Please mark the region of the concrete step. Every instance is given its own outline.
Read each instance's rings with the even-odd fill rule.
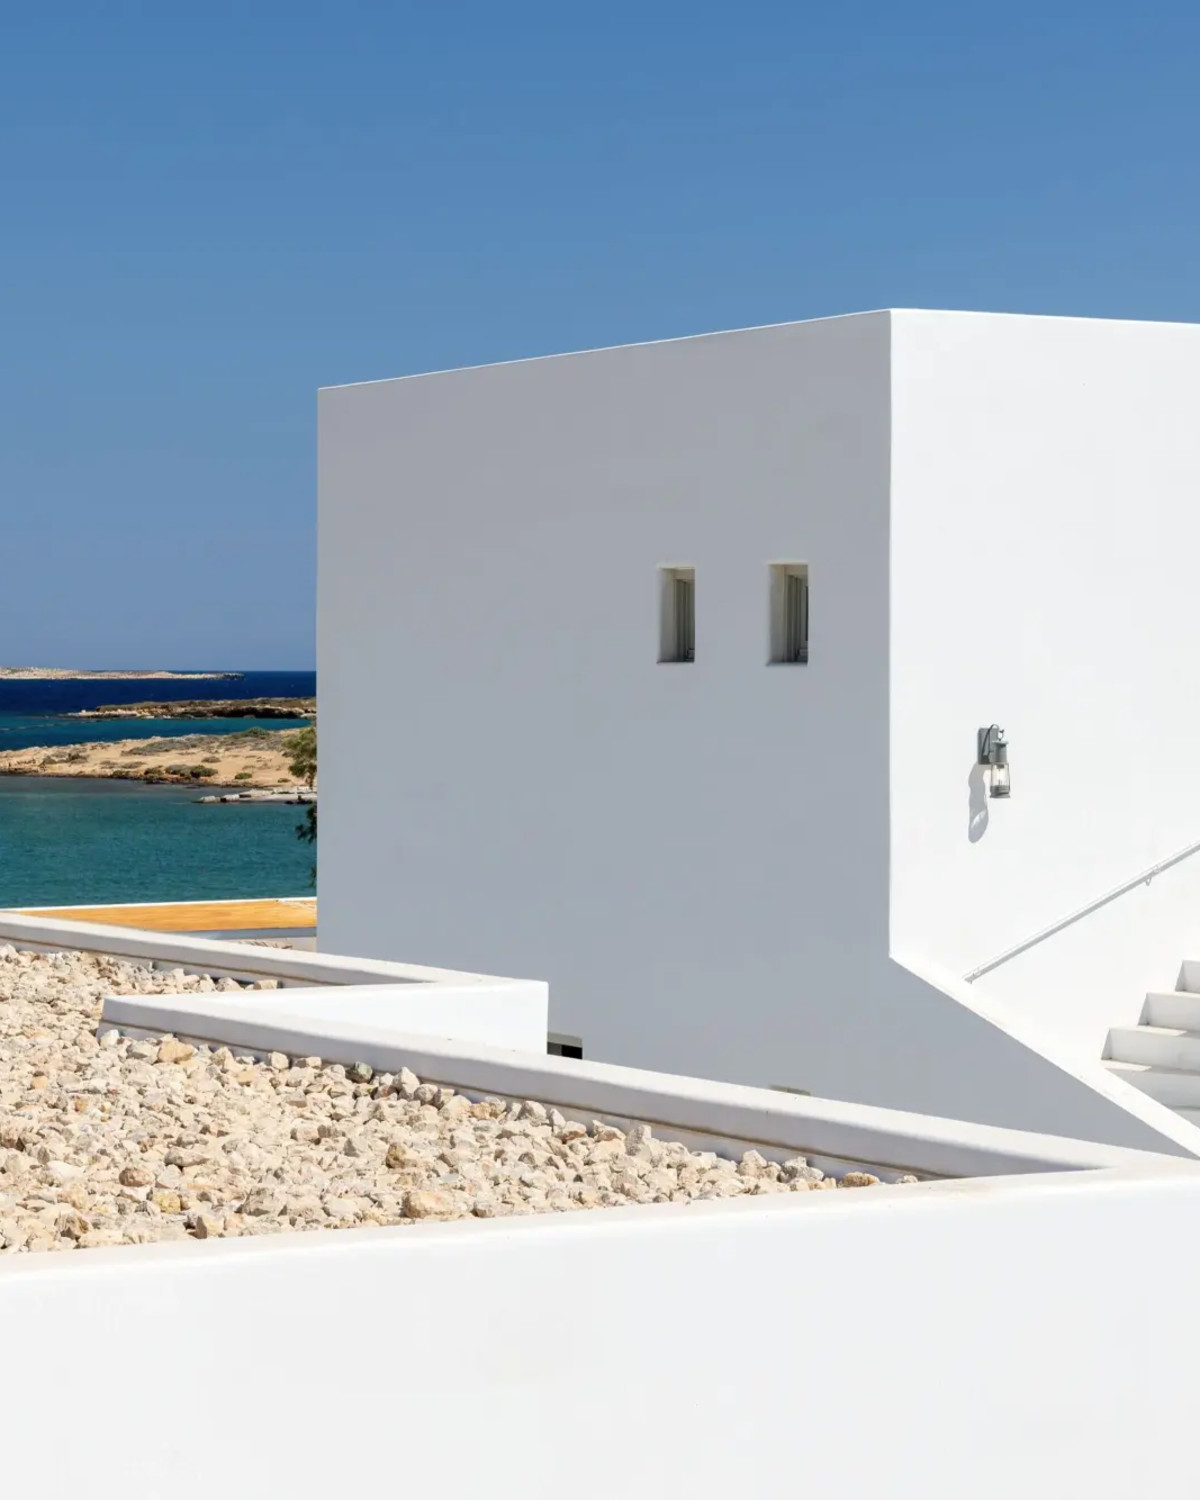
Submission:
[[[1200,1033],[1179,1029],[1142,1025],[1135,1027],[1115,1027],[1109,1031],[1107,1053],[1109,1058],[1116,1061],[1146,1064],[1155,1067],[1200,1071]]]
[[[1142,1064],[1108,1060],[1104,1065],[1111,1072],[1163,1104],[1180,1111],[1193,1109],[1200,1113],[1200,1072],[1157,1067]]]
[[[1200,995],[1185,991],[1151,992],[1146,995],[1142,1019],[1143,1024],[1155,1027],[1200,1032]]]
[[[1183,962],[1180,975],[1176,985],[1177,989],[1193,993],[1200,993],[1200,960],[1190,959]]]
[[[1200,1107],[1176,1107],[1175,1112],[1190,1123],[1200,1125]]]

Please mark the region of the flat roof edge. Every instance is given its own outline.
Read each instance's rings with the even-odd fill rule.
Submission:
[[[887,306],[803,319],[786,319],[776,322],[705,331],[668,337],[550,352],[460,366],[442,367],[365,380],[335,383],[318,387],[318,395],[346,390],[534,363],[704,340],[879,317],[934,317],[1100,324],[1200,330],[1200,323],[1182,319],[1147,319],[1001,310]]]
[[[636,349],[723,338],[783,329],[890,316],[892,309],[876,308],[804,319],[785,319],[777,322],[736,328],[711,330],[656,339],[634,340],[623,343],[523,356],[506,360],[485,361],[478,364],[439,368],[368,380],[347,382],[318,387],[318,395],[329,392],[492,369]]]

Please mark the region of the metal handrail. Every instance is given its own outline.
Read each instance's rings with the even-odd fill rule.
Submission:
[[[1099,897],[968,972],[963,976],[967,984],[1004,964],[1140,885],[1147,885],[1159,874],[1200,851],[1200,839],[1157,863]]]

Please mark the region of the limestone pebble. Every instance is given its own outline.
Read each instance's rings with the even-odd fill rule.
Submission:
[[[263,1061],[224,1046],[207,1047],[172,1037],[132,1039],[97,1028],[104,995],[240,989],[238,980],[155,969],[135,961],[78,952],[33,953],[0,944],[0,1254],[421,1221],[804,1192],[838,1185],[801,1157],[778,1164],[751,1150],[737,1161],[656,1138],[646,1124],[623,1131],[601,1120],[586,1125],[534,1100],[472,1099],[401,1069],[393,1074],[274,1052]],[[874,1185],[870,1173],[846,1174],[847,1185]]]

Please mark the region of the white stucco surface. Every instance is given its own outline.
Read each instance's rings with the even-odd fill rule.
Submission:
[[[4,1258],[0,1263],[0,1404],[5,1414],[4,1474],[8,1491],[62,1500],[77,1496],[326,1497],[366,1485],[465,1500],[482,1492],[531,1500],[754,1496],[756,1500],[963,1500],[1186,1495],[1193,1462],[1187,1439],[1199,1391],[1191,1353],[1200,1337],[1200,1303],[1183,1296],[1163,1316],[1162,1287],[1189,1284],[1200,1186],[1190,1163],[1166,1168],[924,1185],[686,1207],[673,1205],[505,1220]]]
[[[185,1019],[193,1034],[211,1036],[210,1025],[246,1008],[284,1012],[312,1024],[379,1026],[397,1033],[545,1054],[548,1002],[545,982],[436,969],[394,961],[275,948],[180,933],[163,933],[0,910],[0,942],[35,950],[74,949],[139,961],[163,969],[232,977],[244,982],[273,981],[279,988],[267,990],[153,996],[164,1029],[176,1031]],[[124,1021],[129,1003],[140,1016],[139,1000],[114,996],[105,1012],[114,1021]]]
[[[1194,562],[1200,554],[1200,437],[1200,326],[902,311],[892,315],[891,698],[892,941],[964,974],[1200,838],[1200,705],[1190,690],[1195,639]],[[1099,1058],[1110,1025],[1136,1023],[1147,989],[1173,989],[1182,960],[1200,952],[1200,853],[976,981],[1085,1060]],[[985,802],[972,782],[975,729],[997,720],[1009,733],[1011,800]]]
[[[321,393],[320,660],[322,691],[321,945],[462,966],[515,964],[550,983],[552,1029],[582,1035],[589,1057],[825,1090],[812,1054],[814,1020],[827,1009],[830,1038],[843,1035],[866,953],[884,948],[886,929],[888,318],[873,315],[335,389]],[[812,580],[812,646],[809,666],[767,666],[769,562],[808,561]],[[696,662],[659,664],[659,567],[696,568]]]
[[[1170,986],[1200,929],[1200,856],[965,990],[963,973],[1200,834],[1200,794],[1190,784],[1186,578],[1200,526],[1188,501],[1200,476],[1186,421],[1200,375],[1200,330],[947,314],[877,313],[333,389],[321,393],[319,655],[322,690],[321,945],[549,980],[552,1030],[581,1036],[589,1057],[1137,1146],[1200,1151],[1200,1133],[1101,1070],[1107,1027],[1136,1019],[1145,989]],[[809,665],[768,665],[768,567],[782,561],[809,565],[812,604]],[[969,782],[977,728],[996,719],[1010,732],[1014,794],[972,843]],[[696,661],[659,664],[659,568],[695,568]]]

